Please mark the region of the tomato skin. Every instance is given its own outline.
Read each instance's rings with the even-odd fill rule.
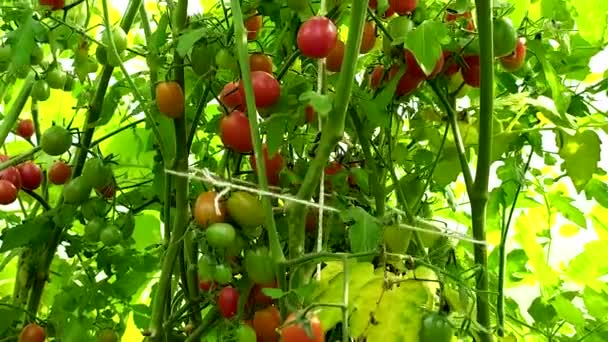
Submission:
[[[526,56],[527,49],[526,42],[525,38],[521,37],[523,38],[519,38],[514,52],[511,54],[500,58],[500,62],[504,69],[508,71],[513,72],[518,70],[524,65]]]
[[[46,76],[47,83],[48,83],[50,88],[55,89],[63,89],[64,86],[66,82],[67,74],[62,70],[58,67],[56,67],[47,73]]]
[[[263,293],[263,288],[277,288],[277,284],[275,280],[274,282],[267,284],[255,284],[251,290],[249,296],[247,304],[251,307],[255,308],[256,307],[265,307],[269,306],[273,304],[273,299]]]
[[[464,59],[465,64],[461,69],[462,76],[466,84],[472,87],[479,88],[480,86],[480,74],[479,55],[471,55],[469,56],[465,56]]]
[[[185,106],[184,99],[184,93],[180,84],[174,81],[167,81],[165,82],[161,82],[157,84],[155,92],[156,96],[156,100],[159,111],[168,117],[173,119],[180,118],[184,115],[184,110]]]
[[[208,292],[214,288],[215,287],[215,283],[213,281],[209,280],[201,280],[199,283],[199,289],[204,292]]]
[[[447,342],[451,341],[453,336],[453,329],[448,320],[445,316],[439,313],[431,313],[423,318],[419,335],[420,341]]]
[[[316,115],[316,114],[312,106],[308,105],[305,109],[305,121],[310,124],[314,123]]]
[[[247,192],[241,191],[236,191],[231,194],[227,201],[227,209],[230,216],[238,225],[244,228],[255,228],[263,224],[265,216],[261,201],[255,196]]]
[[[39,101],[46,101],[50,96],[50,89],[47,82],[44,80],[37,80],[34,84],[32,89],[31,94],[32,99]]]
[[[47,154],[53,156],[57,156],[62,154],[68,151],[72,143],[72,137],[69,131],[63,127],[57,126],[52,126],[45,131],[42,135],[40,144],[43,151]]]
[[[220,136],[223,143],[226,147],[236,152],[245,154],[253,152],[253,144],[251,138],[251,130],[249,120],[243,112],[238,111],[234,111],[228,115],[223,117],[220,122]]]
[[[34,323],[30,323],[23,328],[19,336],[19,342],[43,342],[46,336],[45,331],[42,327]]]
[[[326,62],[326,66],[328,71],[335,72],[340,72],[343,61],[345,50],[345,43],[340,40],[338,40],[331,51],[327,57]]]
[[[225,248],[233,244],[236,238],[236,232],[233,226],[227,223],[214,223],[208,227],[206,231],[207,237],[207,241],[210,246],[216,248]]]
[[[370,89],[375,90],[373,91],[377,90],[380,86],[382,82],[384,75],[385,69],[383,65],[377,65],[372,71],[370,75],[369,84]]]
[[[290,322],[294,322],[297,317],[295,313],[291,313],[287,318],[285,322],[285,327],[281,329],[280,334],[284,342],[290,342],[294,341],[301,342],[324,342],[325,340],[324,332],[319,319],[313,315],[309,316],[309,319],[311,336],[308,335],[307,330],[301,323],[295,323],[289,324]]]
[[[415,10],[418,4],[418,0],[389,0],[389,4],[391,9],[392,9],[400,15],[405,16],[403,15],[407,15]]]
[[[426,78],[428,79],[432,79],[436,77],[443,69],[445,61],[443,51],[442,53],[434,68],[431,72]]]
[[[409,95],[413,93],[423,82],[425,79],[425,77],[415,74],[412,75],[407,71],[400,79],[397,86],[395,94],[398,97]]]
[[[93,188],[101,188],[106,186],[112,183],[112,173],[109,167],[105,165],[103,160],[99,158],[91,158],[86,161],[82,171],[82,178]]]
[[[368,5],[369,8],[375,10],[377,9],[377,0],[369,0]]]
[[[230,283],[232,280],[232,271],[229,266],[228,266],[224,264],[218,264],[213,271],[213,279],[217,284],[224,285]]]
[[[406,62],[407,68],[405,73],[417,78],[423,77],[427,77],[426,76],[417,61],[414,55],[411,51],[406,49],[404,52],[404,57]]]
[[[237,328],[236,333],[236,342],[255,342],[257,341],[256,334],[255,330],[253,328],[246,324],[242,324]]]
[[[236,289],[231,286],[228,286],[221,289],[218,295],[217,303],[220,311],[225,318],[231,318],[235,316],[237,312],[238,308],[239,293]]]
[[[0,179],[0,205],[7,205],[12,203],[17,199],[18,191],[16,187],[10,182],[9,181]]]
[[[48,174],[49,180],[52,184],[59,185],[64,184],[70,179],[72,171],[70,166],[62,161],[56,161],[51,167]]]
[[[336,175],[337,174],[341,171],[344,170],[344,166],[340,163],[337,161],[333,161],[324,169],[325,175],[330,176]]]
[[[310,58],[323,58],[327,57],[337,42],[337,29],[334,23],[327,17],[316,16],[309,19],[301,25],[297,35],[297,44],[303,55]]]
[[[109,247],[117,245],[120,241],[122,236],[119,229],[116,225],[112,224],[108,224],[110,225],[107,225],[101,230],[99,239],[104,245]]]
[[[279,183],[280,173],[284,165],[283,159],[282,155],[278,151],[269,159],[267,145],[263,145],[262,152],[264,159],[266,167],[266,175],[269,185],[278,185]],[[257,167],[255,155],[252,154],[250,160],[253,171],[257,173]]]
[[[452,52],[447,51],[443,51],[444,65],[443,71],[446,76],[450,77],[455,74],[460,70],[460,65],[456,62],[455,57]]]
[[[103,329],[105,330],[101,330],[98,334],[98,338],[99,342],[116,342],[118,341],[118,337],[117,333],[110,329]]]
[[[374,21],[367,21],[364,26],[361,44],[360,49],[360,54],[364,54],[372,50],[375,45],[376,41],[376,26]]]
[[[35,190],[41,185],[43,177],[41,168],[36,164],[32,162],[28,162],[21,164],[18,168],[21,177],[22,183],[22,187],[29,190]]]
[[[247,38],[249,41],[254,40],[256,39],[259,32],[261,28],[263,23],[263,16],[256,13],[244,21],[244,25],[246,29],[247,33]]]
[[[273,75],[263,71],[255,71],[251,73],[251,77],[256,107],[261,108],[269,107],[277,103],[280,97],[281,92],[281,88],[279,83]],[[239,84],[239,90],[241,98],[245,100],[245,95],[243,81],[241,80]]]
[[[493,38],[494,42],[494,54],[497,58],[506,56],[512,54],[516,47],[518,39],[516,31],[511,20],[506,17],[494,19],[493,24],[494,34]]]
[[[20,190],[22,187],[22,181],[21,176],[19,170],[15,167],[10,167],[6,169],[1,171],[0,172],[0,180],[4,180],[8,181],[14,185],[17,190]]]
[[[230,82],[225,85],[220,93],[219,98],[223,105],[227,108],[229,112],[235,110],[241,111],[245,111],[245,102],[244,98],[239,90],[239,82]]]
[[[89,198],[91,190],[92,190],[89,184],[81,177],[76,177],[66,184],[63,189],[63,194],[65,203],[70,204],[80,204],[84,202]]]
[[[197,222],[201,227],[205,228],[214,223],[224,222],[226,215],[226,208],[225,203],[222,199],[218,201],[219,214],[216,210],[215,205],[215,200],[217,193],[213,191],[209,191],[201,193],[197,198],[194,207],[194,217]]]
[[[272,74],[273,69],[273,65],[271,57],[262,53],[253,53],[249,56],[250,70],[251,72],[258,71],[263,71],[267,73]]]
[[[65,0],[39,0],[39,4],[43,6],[50,6],[51,10],[58,10],[62,9],[65,5]]]
[[[30,119],[25,119],[19,121],[16,131],[16,134],[23,138],[28,139],[30,139],[32,135],[33,135],[35,130],[34,128],[33,121]]]
[[[96,217],[88,222],[85,227],[84,233],[84,237],[91,242],[98,242],[100,239],[100,235],[101,231],[105,228],[106,224],[105,220],[100,217]]]
[[[257,284],[267,284],[272,283],[275,279],[275,270],[274,263],[267,247],[259,247],[245,251],[244,263],[244,267],[250,279]]]
[[[280,326],[281,322],[280,312],[275,306],[270,306],[264,309],[259,310],[254,313],[253,322],[253,327],[256,333],[257,337],[257,341],[262,342],[278,342],[280,337],[276,330]]]

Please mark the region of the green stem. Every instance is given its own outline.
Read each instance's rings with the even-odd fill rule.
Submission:
[[[188,134],[187,143],[187,149],[189,152],[194,140],[199,123],[202,117],[203,119],[203,124],[207,123],[204,117],[205,108],[208,101],[208,97],[211,92],[211,86],[207,86],[204,91],[202,96],[200,99],[196,109],[194,118]]]
[[[184,342],[190,342],[199,341],[202,334],[220,318],[219,312],[215,306],[210,310],[205,317],[203,321],[192,333]]]
[[[439,147],[437,151],[437,155],[436,156],[429,172],[425,183],[420,194],[419,195],[415,203],[415,206],[413,212],[417,214],[421,206],[423,197],[430,185],[437,165],[441,157],[445,144],[449,130],[449,124],[446,124],[443,137]]]
[[[135,121],[119,128],[95,140],[95,141],[91,142],[91,147],[93,147],[106,140],[122,132],[123,131],[136,126],[146,121],[146,119],[142,119]]]
[[[31,160],[34,155],[41,150],[41,146],[37,146],[26,152],[12,158],[4,162],[0,163],[0,171],[10,167],[15,166],[25,161],[30,160]]]
[[[158,53],[155,45],[152,39],[152,31],[150,25],[150,21],[146,10],[144,5],[139,7],[139,12],[141,20],[141,24],[149,51],[155,58]],[[158,71],[154,67],[149,70],[151,98],[155,99],[155,86],[158,81]]]
[[[6,139],[8,135],[14,126],[28,99],[32,89],[34,81],[34,74],[30,72],[30,73],[24,82],[22,88],[10,109],[3,118],[2,123],[0,127],[0,146],[3,146]]]
[[[493,28],[492,21],[492,0],[476,0],[476,5],[479,30],[480,52],[480,102],[478,158],[473,189],[469,194],[471,202],[472,228],[474,238],[481,241],[486,241],[486,214],[487,208],[489,175],[491,163],[492,143],[492,133],[494,86]],[[474,251],[475,261],[481,268],[477,284],[477,321],[485,330],[480,332],[480,338],[482,342],[488,342],[493,340],[491,326],[488,288],[489,290],[487,255],[487,246],[482,244],[474,244]]]

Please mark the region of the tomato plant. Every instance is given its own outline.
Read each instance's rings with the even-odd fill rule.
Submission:
[[[19,336],[19,342],[42,342],[46,339],[46,334],[44,328],[34,323],[30,323],[23,328]]]
[[[442,314],[438,313],[430,313],[423,319],[421,327],[419,336],[421,341],[428,341],[447,342],[451,341],[454,334],[452,327],[449,322],[446,316]]]
[[[27,162],[19,165],[18,169],[21,180],[23,189],[33,190],[37,189],[41,185],[43,178],[42,171],[40,167],[36,164],[32,162]]]
[[[207,241],[210,246],[217,248],[225,248],[233,244],[236,238],[236,232],[233,226],[227,223],[212,223],[206,230]]]
[[[181,118],[184,114],[184,93],[179,83],[172,81],[167,81],[165,82],[160,82],[156,87],[156,100],[159,111],[170,118]]]
[[[339,72],[341,69],[344,57],[345,44],[341,40],[337,39],[336,43],[326,58],[326,62],[327,70],[333,72]]]
[[[268,150],[266,144],[262,148],[262,152],[264,159],[266,167],[266,175],[269,185],[278,185],[280,178],[280,173],[283,168],[284,164],[283,157],[278,150],[271,158],[268,155]],[[257,166],[255,156],[251,154],[251,168],[255,171]]]
[[[244,228],[254,228],[263,224],[264,220],[264,212],[261,201],[255,196],[247,192],[241,191],[236,191],[231,194],[226,203],[228,215],[239,225]]]
[[[27,119],[23,120],[20,120],[17,127],[16,132],[16,134],[26,139],[30,139],[33,134],[34,134],[35,130],[33,122],[31,119]]]
[[[285,321],[284,326],[280,331],[280,334],[284,341],[311,342],[325,342],[325,337],[324,332],[318,317],[314,315],[300,319],[299,320],[297,314],[291,313]]]
[[[260,310],[256,311],[253,318],[253,327],[257,336],[258,340],[264,342],[278,342],[280,337],[277,330],[281,323],[281,319],[279,310],[273,306],[268,306],[267,308]]]
[[[49,155],[54,156],[60,155],[68,151],[72,143],[72,137],[69,131],[63,127],[57,126],[52,126],[45,131],[42,135],[40,143],[42,150]]]
[[[251,74],[255,103],[258,108],[262,108],[269,107],[277,103],[280,97],[281,92],[281,88],[279,83],[273,75],[263,71],[253,71]],[[245,93],[242,79],[238,87],[241,99],[245,99]]]
[[[298,32],[297,37],[297,44],[303,55],[312,58],[324,58],[328,56],[338,40],[337,35],[337,29],[334,23],[329,18],[317,16],[309,19],[303,23]]]
[[[250,70],[251,72],[258,71],[262,71],[272,75],[273,65],[271,57],[262,53],[254,53],[249,56]]]
[[[519,70],[525,63],[526,53],[527,49],[526,42],[525,38],[519,38],[515,50],[512,54],[500,58],[500,62],[505,70],[512,72]]]
[[[259,248],[250,249],[245,251],[244,264],[245,269],[250,279],[258,284],[268,284],[274,281],[275,277],[275,272],[274,263],[267,248],[265,247],[257,247]]]
[[[219,309],[222,315],[226,318],[231,318],[236,315],[238,306],[239,294],[238,290],[237,290],[231,286],[226,286],[220,290],[217,301]]]
[[[253,144],[251,140],[251,132],[249,120],[243,112],[238,111],[234,111],[223,117],[220,122],[220,136],[225,146],[234,151],[240,153],[251,153],[253,150]]]
[[[6,180],[0,179],[0,204],[5,205],[7,205],[13,203],[17,198],[18,193],[18,189],[10,182]]]
[[[226,212],[225,202],[219,199],[217,209],[215,205],[215,201],[217,193],[212,191],[208,191],[199,194],[194,205],[193,212],[194,218],[201,227],[205,228],[214,223],[222,222],[225,220]]]

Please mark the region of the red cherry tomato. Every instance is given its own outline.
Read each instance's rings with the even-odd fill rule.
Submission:
[[[37,189],[41,184],[43,179],[42,172],[41,168],[36,164],[32,162],[27,162],[17,167],[20,174],[22,182],[22,186],[24,189],[33,190]]]
[[[445,60],[444,59],[444,54],[442,53],[434,68],[431,72],[427,77],[427,79],[432,79],[436,77],[443,69]]]
[[[276,185],[279,183],[280,173],[283,167],[283,158],[280,152],[276,152],[270,159],[268,153],[267,146],[263,144],[262,151],[266,167],[266,174],[269,185]],[[255,157],[253,154],[250,159],[252,168],[255,172],[257,166]]]
[[[324,171],[327,176],[331,176],[336,174],[343,170],[344,170],[344,166],[340,163],[336,161],[332,161],[325,169]]]
[[[266,307],[272,305],[273,299],[263,293],[263,288],[277,288],[277,283],[275,281],[269,284],[255,284],[251,290],[249,296],[248,301],[248,305],[253,308],[258,307]]]
[[[294,341],[301,342],[324,342],[325,338],[322,326],[320,321],[317,316],[312,315],[308,317],[308,322],[310,330],[302,323],[295,323],[296,319],[296,314],[291,313],[286,319],[284,328],[281,329],[280,334],[284,342],[290,342]]]
[[[271,57],[267,55],[260,53],[254,53],[249,56],[250,70],[251,72],[258,71],[263,71],[272,74],[273,69],[273,65]]]
[[[39,3],[40,5],[45,6],[50,6],[51,10],[58,10],[62,9],[65,5],[65,0],[40,0]]]
[[[44,342],[46,335],[44,329],[40,326],[34,323],[30,323],[24,327],[19,336],[19,342]]]
[[[316,16],[309,19],[301,25],[297,35],[297,44],[303,55],[310,58],[323,58],[327,57],[337,42],[337,29],[334,23],[327,17]]]
[[[527,50],[526,41],[524,37],[518,39],[516,47],[514,52],[510,55],[500,58],[501,64],[505,70],[513,72],[521,68],[525,62],[526,52]]]
[[[115,197],[116,191],[116,185],[115,181],[111,182],[111,183],[95,189],[96,193],[100,196],[106,199],[112,199]]]
[[[377,65],[373,70],[370,75],[369,84],[370,89],[374,90],[374,91],[378,89],[380,86],[382,82],[384,75],[384,73],[385,69],[383,65]]]
[[[340,72],[343,61],[345,50],[345,44],[340,40],[338,40],[329,54],[326,59],[326,66],[328,71],[335,72]]]
[[[247,39],[251,41],[256,39],[259,32],[261,28],[263,23],[263,19],[262,15],[255,13],[249,17],[244,21],[244,25],[246,29],[247,33]]]
[[[408,95],[414,92],[423,82],[425,78],[418,75],[412,75],[406,72],[401,78],[398,83],[395,93],[397,97]]]
[[[220,311],[225,318],[231,318],[235,316],[237,312],[238,307],[239,293],[236,289],[230,286],[228,286],[221,289],[218,295],[217,303]]]
[[[235,110],[244,111],[245,109],[244,102],[245,104],[244,98],[239,90],[239,82],[231,82],[226,84],[220,93],[219,99],[229,111]]]
[[[255,331],[257,336],[257,340],[263,342],[278,342],[280,337],[277,330],[281,323],[281,319],[279,310],[275,306],[270,306],[264,309],[259,310],[254,313],[253,322],[253,327]]]
[[[34,128],[33,121],[30,119],[26,119],[24,120],[20,120],[17,127],[16,132],[16,134],[26,139],[30,139],[32,135],[33,135],[35,130]]]
[[[369,0],[368,5],[369,8],[375,10],[377,9],[377,0]]]
[[[5,180],[10,182],[14,185],[17,190],[20,190],[22,186],[22,181],[21,176],[17,168],[15,167],[10,167],[2,171],[0,171],[0,180]]]
[[[392,9],[400,15],[407,15],[415,10],[418,4],[418,0],[389,0],[389,4]]]
[[[10,158],[6,155],[4,155],[0,154],[0,162],[4,162],[9,160]]]
[[[447,51],[443,51],[444,65],[443,71],[446,76],[450,77],[456,73],[460,70],[460,66],[457,62],[455,57],[452,53],[452,52]]]
[[[69,165],[61,161],[56,161],[51,167],[49,171],[49,179],[51,183],[58,185],[64,184],[70,179],[71,173],[71,169]]]
[[[461,70],[464,82],[468,85],[474,87],[478,88],[480,85],[480,73],[479,56],[477,55],[464,56],[464,65]]]
[[[404,49],[404,55],[407,67],[406,72],[405,74],[409,74],[410,75],[418,78],[423,77],[421,78],[426,78],[426,76],[419,65],[414,55],[411,51],[406,49],[405,51]]]
[[[314,122],[315,120],[316,114],[312,106],[308,105],[305,109],[305,118],[306,122],[310,124]]]
[[[364,54],[370,51],[374,47],[376,40],[376,26],[374,21],[367,21],[364,26],[361,44],[360,49],[360,53]]]
[[[209,280],[201,280],[199,283],[199,287],[201,291],[205,292],[209,292],[211,290],[215,287],[215,283],[213,281]]]
[[[6,180],[0,180],[0,204],[5,205],[11,204],[12,203],[17,199],[18,189],[10,182]]]
[[[243,112],[237,111],[233,111],[232,113],[222,118],[220,122],[220,136],[225,146],[238,153],[251,153],[253,150],[253,145],[251,139],[251,132],[249,120]]]
[[[277,103],[280,97],[281,91],[280,84],[273,75],[263,71],[253,71],[251,75],[256,107],[261,108],[269,107]],[[239,85],[240,98],[245,99],[244,87],[242,79]]]

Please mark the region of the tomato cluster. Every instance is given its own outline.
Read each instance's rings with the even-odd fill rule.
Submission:
[[[0,171],[0,204],[5,205],[13,203],[17,198],[19,190],[23,189],[33,191],[40,187],[43,179],[42,170],[38,165],[30,161],[27,161],[16,166],[12,166]],[[7,161],[9,158],[5,155],[0,156],[0,161]]]

